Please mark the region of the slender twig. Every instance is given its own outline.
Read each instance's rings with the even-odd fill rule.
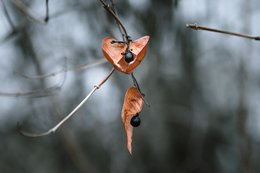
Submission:
[[[49,0],[46,0],[46,4],[45,2],[46,8],[46,14],[44,20],[46,23],[48,22],[49,18]]]
[[[126,40],[124,35],[123,30],[120,24],[115,20],[119,30],[121,34],[122,38],[124,42],[127,42],[127,40]],[[115,7],[114,1],[112,0],[110,0],[111,6],[113,11],[118,18],[118,14],[117,11]]]
[[[1,0],[2,4],[2,7],[5,15],[7,19],[7,20],[12,28],[14,31],[15,29],[15,27],[11,19],[9,14],[5,5],[4,0]]]
[[[100,1],[105,9],[109,12],[116,21],[121,27],[124,33],[125,40],[127,40],[127,45],[129,44],[131,40],[130,37],[127,32],[126,29],[122,23],[119,18],[111,8],[111,7],[102,0],[100,0]]]
[[[25,78],[32,79],[39,79],[44,78],[53,77],[59,74],[68,72],[72,71],[76,71],[85,70],[99,65],[103,64],[107,62],[106,59],[103,58],[103,59],[97,61],[89,64],[85,64],[76,66],[71,68],[64,68],[55,72],[39,75],[31,76],[24,74],[18,73],[17,71],[17,75],[18,74]]]
[[[47,96],[54,95],[54,91],[58,90],[62,87],[65,82],[66,78],[66,74],[68,73],[64,73],[64,76],[62,80],[59,84],[55,86],[55,85],[51,87],[47,87],[42,89],[33,90],[25,92],[0,92],[0,96],[11,97],[19,97],[23,96],[30,97],[42,97]]]
[[[245,34],[234,32],[227,31],[213,28],[210,28],[208,27],[195,24],[186,24],[186,27],[197,30],[203,30],[207,31],[220,33],[230,35],[244,38],[251,39],[259,41],[260,40],[260,36],[255,36],[247,34]]]
[[[45,132],[39,134],[29,133],[21,130],[21,127],[18,122],[18,130],[22,135],[30,137],[39,137],[48,135],[55,132],[59,127],[77,112],[82,106],[90,97],[91,95],[105,83],[113,73],[115,70],[115,68],[113,68],[110,72],[101,82],[94,86],[94,87],[91,91],[76,107],[63,119],[56,125],[52,128]]]

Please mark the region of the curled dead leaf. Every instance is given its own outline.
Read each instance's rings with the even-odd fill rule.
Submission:
[[[102,44],[102,50],[104,55],[109,62],[118,70],[124,73],[130,74],[141,62],[144,58],[146,54],[147,45],[149,40],[149,36],[144,36],[140,38],[129,43],[129,49],[132,53],[134,57],[132,61],[128,63],[125,59],[123,54],[126,53],[127,45],[124,43],[120,43],[114,42],[113,44],[114,39],[110,37],[103,39]]]
[[[144,103],[143,97],[140,92],[136,87],[130,87],[126,92],[125,96],[122,110],[121,115],[127,138],[127,146],[128,150],[132,155],[132,143],[133,127],[130,123],[132,118],[138,114],[139,113],[140,113],[143,107]]]

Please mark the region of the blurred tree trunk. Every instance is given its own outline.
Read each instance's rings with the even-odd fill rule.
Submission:
[[[248,132],[247,124],[248,116],[247,98],[248,78],[249,73],[248,72],[248,68],[250,53],[250,42],[247,42],[244,49],[241,50],[241,58],[239,71],[240,81],[240,96],[239,100],[238,117],[238,130],[240,142],[240,152],[241,160],[240,160],[243,173],[250,173],[252,172],[251,167],[251,147],[250,138]],[[251,1],[249,0],[242,0],[242,5],[241,12],[242,18],[243,28],[242,28],[244,33],[250,33],[251,19],[251,8],[250,10],[251,5]]]

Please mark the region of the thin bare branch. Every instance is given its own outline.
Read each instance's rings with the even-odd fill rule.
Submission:
[[[107,62],[105,58],[98,60],[95,62],[88,64],[83,64],[70,68],[64,68],[55,72],[45,74],[41,75],[30,76],[25,74],[23,74],[16,72],[18,74],[25,78],[32,79],[40,79],[44,78],[53,77],[59,74],[60,74],[72,71],[76,71],[85,70],[99,65],[103,64]]]
[[[213,32],[225,34],[235,36],[244,38],[251,39],[259,41],[260,40],[260,36],[256,36],[247,34],[240,33],[227,31],[213,28],[210,28],[208,27],[195,24],[186,24],[186,27],[196,30],[203,30]]]
[[[126,29],[122,23],[118,16],[112,8],[102,0],[100,0],[100,1],[105,9],[110,13],[117,23],[117,24],[121,26],[121,30],[122,29],[124,34],[122,35],[124,35],[126,42],[127,40],[127,44],[128,46],[131,40],[129,35],[128,34]]]
[[[125,34],[124,36],[123,30],[120,24],[115,20],[116,23],[118,27],[119,31],[121,34],[122,38],[124,42],[128,42],[127,41],[125,38]],[[111,6],[112,9],[116,16],[118,17],[117,11],[115,7],[114,1],[112,0],[110,0]]]
[[[61,82],[60,83],[60,84],[45,88],[41,89],[34,90],[25,92],[0,92],[0,96],[7,97],[43,97],[50,96],[55,94],[54,91],[60,90],[63,85],[65,82],[66,77],[66,73],[64,73],[64,76]]]
[[[55,132],[58,128],[76,113],[82,106],[94,93],[97,89],[101,88],[102,85],[108,80],[115,70],[115,68],[112,68],[112,70],[110,72],[101,82],[94,86],[94,87],[91,91],[76,107],[63,119],[56,125],[52,128],[45,132],[39,134],[29,133],[22,130],[18,122],[18,130],[22,135],[30,137],[39,137],[48,135]]]

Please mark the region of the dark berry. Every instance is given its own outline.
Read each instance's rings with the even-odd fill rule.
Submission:
[[[124,54],[125,61],[128,63],[129,63],[134,60],[134,56],[132,52],[129,50]]]
[[[141,124],[141,120],[139,116],[139,114],[135,114],[137,115],[133,116],[130,122],[130,123],[133,127],[137,127]]]

